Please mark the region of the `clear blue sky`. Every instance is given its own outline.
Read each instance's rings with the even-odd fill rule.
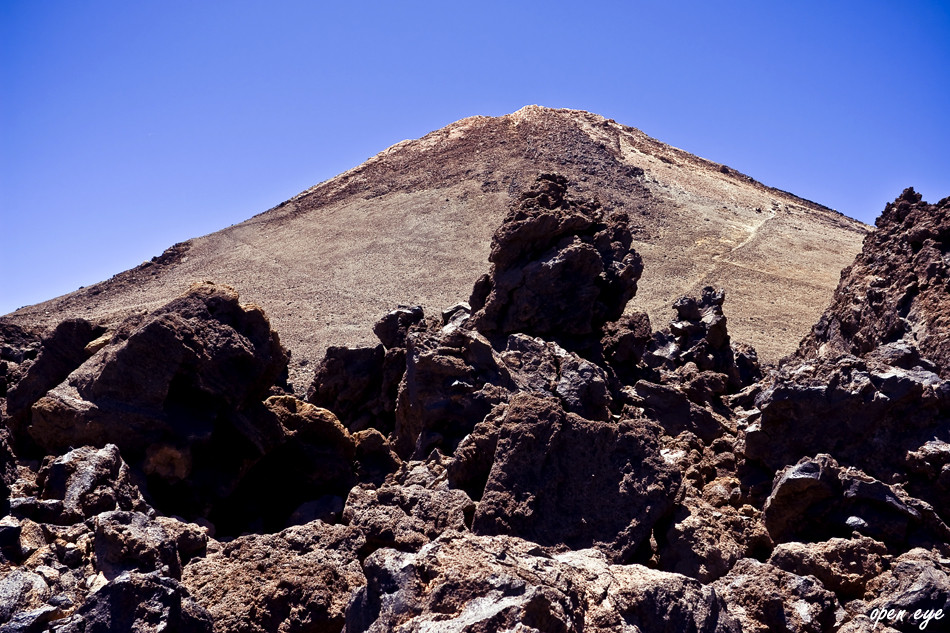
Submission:
[[[738,169],[767,184],[785,189],[868,222],[906,186],[913,185],[932,202],[950,194],[950,1],[770,2],[631,1],[627,2],[362,2],[60,1],[0,0],[0,314],[91,284],[158,254],[170,245],[246,219],[404,139],[417,137],[467,115],[502,115],[528,104],[586,109],[639,128],[662,141]]]

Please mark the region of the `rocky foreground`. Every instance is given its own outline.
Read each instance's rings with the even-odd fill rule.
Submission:
[[[676,302],[668,327],[654,332],[647,314],[623,314],[643,271],[625,215],[572,195],[563,177],[543,174],[515,205],[493,237],[489,272],[476,280],[470,299],[434,316],[403,306],[383,316],[373,329],[381,344],[358,349],[330,347],[303,402],[287,385],[288,355],[260,307],[240,304],[233,290],[206,282],[151,313],[135,315],[111,330],[81,319],[66,320],[41,341],[14,325],[0,325],[3,428],[0,433],[0,632],[197,631],[241,632],[394,631],[813,631],[948,630],[950,620],[950,198],[931,206],[909,189],[887,207],[854,264],[844,271],[831,305],[795,354],[763,372],[753,348],[730,341],[724,313],[725,292],[711,288]]]

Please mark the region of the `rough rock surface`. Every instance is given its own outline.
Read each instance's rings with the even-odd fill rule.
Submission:
[[[659,455],[658,428],[642,420],[623,420],[617,423],[591,421],[563,411],[557,401],[519,393],[512,399],[498,433],[494,459],[474,520],[473,531],[479,534],[512,534],[548,546],[564,545],[574,550],[597,546],[616,562],[630,562],[638,548],[647,547],[652,526],[672,507],[680,477]]]
[[[347,633],[368,632],[433,630],[482,632],[509,630],[529,632],[635,631],[737,632],[741,630],[717,594],[693,579],[636,566],[610,565],[602,553],[590,549],[556,554],[527,541],[509,536],[481,536],[448,531],[420,553],[406,553],[388,549],[379,550],[366,559],[367,583],[350,604],[346,629]]]
[[[567,181],[563,176],[547,174],[538,177],[534,189],[523,194],[517,208],[510,212],[492,238],[491,272],[477,282],[470,301],[475,328],[489,336],[519,332],[559,339],[588,335],[621,316],[627,303],[636,293],[636,284],[643,270],[641,257],[631,249],[632,239],[627,216],[621,213],[606,214],[597,201],[578,201],[567,196]]]
[[[862,251],[851,266],[845,270],[830,306],[799,347],[798,356],[804,358],[808,356],[831,357],[848,354],[864,357],[884,345],[900,342],[933,364],[942,377],[950,379],[950,338],[946,335],[950,326],[950,198],[945,198],[935,205],[927,204],[912,188],[908,188],[893,202],[888,204],[876,222],[877,230],[867,234]],[[907,359],[895,359],[897,365],[915,361]],[[904,353],[913,358],[914,352]]]
[[[215,631],[302,633],[314,631],[339,631],[343,627],[345,610],[352,594],[365,584],[365,578],[356,553],[364,547],[365,539],[361,531],[350,527],[328,525],[318,521],[293,527],[276,534],[243,536],[228,543],[216,543],[209,547],[208,555],[186,566],[182,581],[201,606],[207,609],[214,621]]]
[[[147,475],[150,491],[168,510],[190,516],[207,516],[215,501],[230,493],[248,465],[266,450],[267,435],[279,434],[279,429],[262,429],[255,410],[284,369],[288,358],[260,308],[240,305],[233,289],[204,283],[152,314],[124,321],[109,342],[34,405],[28,431],[35,444],[52,454],[72,446],[116,444],[127,461]]]
[[[928,311],[940,293],[902,316],[908,326],[897,340],[874,339],[887,314],[859,311],[858,340],[875,340],[873,349],[828,350],[808,347],[760,380],[755,352],[731,341],[718,290],[681,298],[668,332],[652,333],[646,315],[622,315],[640,276],[626,224],[595,201],[578,201],[563,178],[546,174],[521,198],[496,234],[489,275],[477,282],[471,299],[427,318],[419,308],[398,308],[376,322],[377,347],[331,348],[318,365],[307,403],[289,394],[283,371],[288,358],[260,308],[241,306],[227,288],[205,284],[157,311],[132,317],[103,337],[93,322],[68,322],[42,340],[25,331],[3,329],[4,386],[18,410],[0,407],[0,631],[392,631],[841,631],[920,630],[917,611],[936,629],[950,613],[950,385],[939,363],[941,311]],[[905,199],[889,207],[879,229],[918,254],[936,246],[947,207]],[[898,208],[929,213],[919,250]],[[873,251],[892,243],[870,240],[862,261],[885,261]],[[884,621],[891,609],[905,610],[905,620]]]

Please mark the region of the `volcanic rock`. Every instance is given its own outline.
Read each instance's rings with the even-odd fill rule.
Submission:
[[[244,536],[227,543],[209,543],[207,556],[195,560],[185,567],[182,582],[201,606],[207,609],[214,621],[214,631],[221,632],[269,633],[275,631],[298,633],[313,631],[340,631],[344,623],[344,612],[351,597],[366,581],[356,553],[365,547],[365,539],[360,531],[350,527],[331,525],[316,521],[305,525],[291,527],[277,534]]]
[[[454,321],[439,327],[413,329],[408,336],[406,371],[399,388],[396,412],[396,427],[393,435],[395,451],[404,459],[423,459],[435,448],[450,454],[457,445],[495,405],[506,400],[513,385],[510,375],[489,342],[477,332],[457,324],[459,319],[464,320],[464,313]]]
[[[834,594],[822,587],[821,583],[811,576],[799,576],[753,559],[742,559],[734,566],[729,574],[712,584],[715,591],[726,603],[729,611],[739,622],[743,632],[771,632],[820,633],[834,629],[841,624],[845,613]]]
[[[815,355],[831,358],[844,353],[864,357],[883,345],[901,343],[932,363],[943,378],[950,378],[950,338],[946,334],[950,326],[950,201],[947,197],[935,205],[927,204],[912,188],[908,188],[892,203],[888,204],[876,222],[877,228],[865,238],[863,248],[853,264],[843,272],[831,305],[801,344],[797,354],[801,358]]]
[[[727,329],[727,322],[722,306],[725,299],[725,291],[706,286],[699,299],[685,295],[672,304],[677,316],[669,324],[669,331],[661,331],[654,334],[643,360],[650,366],[671,371],[688,366],[693,379],[697,373],[702,372],[700,379],[706,384],[701,384],[694,379],[691,386],[693,391],[718,395],[725,392],[732,393],[762,378],[755,350],[748,346],[733,348]],[[717,383],[711,381],[717,374],[721,375]],[[693,397],[699,401],[703,397]]]
[[[565,545],[573,549],[599,547],[615,562],[629,562],[639,548],[647,547],[652,526],[671,508],[680,477],[660,456],[657,438],[659,429],[643,420],[622,420],[617,423],[590,421],[564,411],[556,400],[520,393],[513,397],[499,430],[493,464],[474,519],[473,531],[478,534],[510,534],[548,546]]]
[[[864,596],[868,582],[883,573],[887,565],[887,548],[880,542],[865,536],[858,535],[849,539],[833,538],[823,542],[815,543],[787,542],[777,546],[768,560],[769,564],[800,576],[815,576],[828,589],[832,591],[843,601]]]
[[[37,358],[29,366],[25,374],[7,394],[7,414],[13,417],[18,417],[17,426],[23,424],[23,415],[39,398],[62,381],[91,355],[87,347],[89,343],[104,333],[104,328],[98,327],[83,319],[67,319],[59,324],[41,343],[41,350]]]
[[[828,537],[845,536],[855,531],[885,543],[899,551],[906,549],[907,545],[944,543],[950,540],[950,530],[928,504],[909,496],[899,487],[886,485],[853,468],[842,468],[828,455],[820,454],[814,458],[806,458],[780,472],[776,477],[772,492],[764,505],[763,518],[770,535],[777,543],[792,540],[818,541]]]
[[[738,632],[740,628],[715,592],[684,576],[660,572],[637,565],[610,565],[602,553],[592,549],[553,554],[530,542],[508,536],[482,536],[448,531],[420,553],[406,553],[388,549],[380,549],[366,559],[367,586],[359,590],[347,610],[347,633],[400,630],[409,631],[444,630],[477,631],[611,632],[624,630],[712,632]]]
[[[344,498],[356,482],[355,461],[357,449],[356,441],[331,412],[288,396],[270,396],[255,421],[256,427],[276,429],[276,436],[261,450],[262,456],[248,467],[233,490],[215,506],[209,517],[223,533],[234,534],[252,528],[274,531],[286,526],[291,514],[304,503],[329,496]]]
[[[367,547],[373,550],[384,547],[417,552],[421,547],[447,530],[466,530],[471,524],[476,506],[464,491],[449,487],[445,469],[438,461],[430,460],[425,462],[410,462],[405,464],[380,487],[364,486],[354,487],[349,494],[343,516],[348,525],[361,529],[367,540]]]
[[[51,630],[57,633],[111,633],[119,631],[130,631],[138,633],[156,633],[169,630],[185,633],[211,633],[213,629],[212,620],[207,611],[197,604],[180,584],[174,580],[154,573],[146,574],[127,572],[111,581],[97,591],[69,618],[55,623]]]
[[[165,509],[194,516],[206,515],[213,501],[229,494],[246,465],[261,456],[263,438],[276,432],[257,427],[253,411],[286,366],[286,356],[261,309],[252,306],[242,307],[234,290],[204,283],[151,315],[127,319],[106,345],[33,406],[29,434],[40,447],[52,454],[74,445],[117,445],[125,458],[148,475],[151,493],[161,499]]]
[[[559,175],[545,174],[538,177],[532,190],[524,193],[517,207],[511,211],[492,238],[491,272],[477,283],[471,299],[474,326],[489,337],[517,332],[562,340],[596,333],[606,322],[620,318],[627,303],[636,293],[636,283],[643,269],[641,257],[631,249],[632,239],[628,217],[622,213],[605,214],[597,201],[579,201],[567,197],[567,179]]]
[[[866,591],[867,605],[861,610],[870,615],[877,609],[904,611],[906,615],[900,620],[886,622],[900,631],[929,630],[928,624],[939,630],[940,625],[945,626],[946,618],[950,617],[950,560],[926,549],[913,549],[896,558],[888,571],[869,583]],[[925,612],[931,613],[925,625]],[[941,618],[935,618],[939,609]]]
[[[842,464],[855,467],[884,482],[905,484],[910,493],[930,503],[945,516],[950,516],[950,498],[943,493],[947,485],[935,469],[943,469],[943,452],[930,443],[935,436],[944,437],[950,427],[950,382],[942,380],[933,372],[921,368],[907,369],[847,356],[832,361],[818,359],[787,364],[763,385],[763,389],[755,398],[755,410],[747,420],[744,431],[744,453],[751,462],[762,464],[772,472],[817,453],[828,453]]]

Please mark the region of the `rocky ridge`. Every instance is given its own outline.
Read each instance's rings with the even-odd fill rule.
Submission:
[[[0,350],[0,631],[64,631],[737,631],[922,630],[940,630],[950,612],[950,388],[943,321],[950,312],[950,198],[930,206],[910,189],[888,206],[813,332],[778,368],[761,370],[754,348],[732,341],[726,292],[712,287],[674,301],[668,327],[654,332],[649,315],[627,308],[649,270],[635,250],[629,215],[573,188],[562,174],[542,174],[515,199],[492,240],[489,272],[476,280],[469,299],[434,315],[417,306],[400,306],[377,321],[375,346],[329,348],[318,363],[305,400],[294,395],[287,381],[288,354],[263,311],[224,286],[203,282],[159,309],[115,323],[67,319],[42,338],[7,322]]]
[[[763,362],[773,362],[792,352],[822,312],[843,268],[851,262],[868,227],[822,206],[763,185],[736,170],[664,144],[631,127],[588,112],[528,106],[507,116],[465,118],[416,140],[405,141],[245,222],[175,245],[140,266],[58,298],[0,317],[0,321],[44,336],[68,317],[116,326],[128,316],[158,309],[183,293],[196,281],[215,280],[232,285],[244,300],[262,306],[291,356],[288,379],[298,397],[303,397],[314,376],[314,364],[330,346],[366,347],[377,344],[371,328],[379,315],[402,303],[421,306],[430,315],[470,295],[473,271],[482,272],[496,228],[539,172],[557,172],[567,179],[578,200],[598,199],[605,209],[627,213],[633,246],[648,269],[626,311],[648,313],[655,323],[666,323],[670,304],[683,295],[697,296],[707,284],[729,288],[730,332],[756,348]]]

